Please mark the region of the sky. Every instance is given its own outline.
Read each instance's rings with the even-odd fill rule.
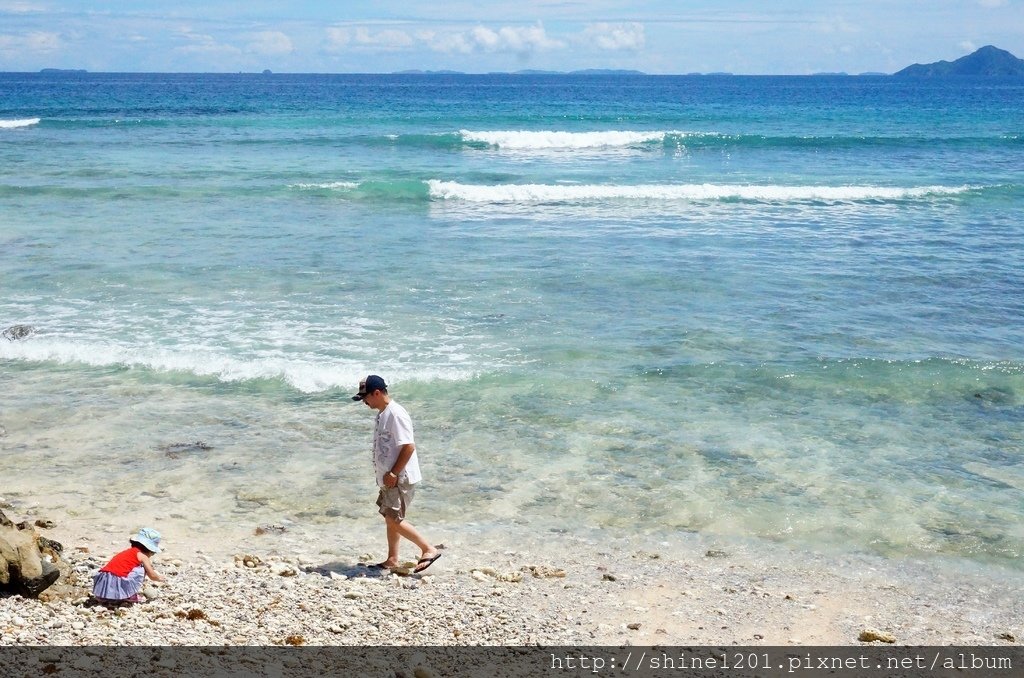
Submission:
[[[728,72],[739,74],[891,73],[911,64],[956,59],[990,43],[1024,58],[1024,0],[774,0],[444,0],[289,0],[172,0],[95,2],[88,0],[0,0],[0,71],[36,71],[43,68],[75,68],[93,71],[152,72],[234,72],[375,73],[408,70],[453,70],[473,73],[526,70],[630,69],[657,74]]]

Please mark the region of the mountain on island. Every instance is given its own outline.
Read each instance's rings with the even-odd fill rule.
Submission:
[[[1009,52],[990,45],[981,48],[969,55],[960,58],[952,62],[942,61],[929,64],[914,64],[894,73],[898,77],[953,77],[964,76],[987,77],[1024,77],[1024,60],[1018,58]]]

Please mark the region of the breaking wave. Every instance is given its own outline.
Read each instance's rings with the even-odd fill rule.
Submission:
[[[735,200],[771,202],[812,201],[837,202],[888,201],[926,198],[930,196],[949,196],[972,190],[970,186],[949,187],[945,186],[928,186],[907,188],[876,186],[791,186],[767,185],[667,184],[621,185],[561,185],[539,184],[483,185],[464,184],[450,181],[428,180],[428,185],[431,198],[441,200],[458,200],[483,203],[556,202],[603,201],[612,200],[679,200],[702,201]]]
[[[664,131],[641,132],[637,131],[600,131],[584,132],[507,130],[503,131],[478,131],[460,130],[460,137],[467,142],[481,143],[504,149],[523,150],[566,149],[586,149],[620,147],[664,141],[667,136],[685,136],[684,132]]]
[[[9,129],[25,127],[36,125],[40,122],[41,118],[28,118],[24,119],[0,119],[0,129]]]
[[[202,378],[212,378],[222,382],[245,382],[257,380],[278,380],[303,393],[314,393],[336,388],[350,388],[365,374],[365,363],[357,360],[332,362],[305,356],[233,357],[214,350],[133,346],[99,341],[90,341],[35,338],[31,341],[0,342],[0,359],[147,370],[154,372],[187,374]],[[425,381],[430,380],[459,381],[473,378],[477,372],[470,367],[438,364],[410,369],[406,366],[395,365],[389,372],[396,381]]]

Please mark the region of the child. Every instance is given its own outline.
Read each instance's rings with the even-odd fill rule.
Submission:
[[[131,547],[115,555],[94,577],[93,597],[104,603],[128,602],[133,603],[142,602],[141,592],[144,581],[147,576],[154,581],[166,581],[153,568],[150,558],[161,550],[159,546],[161,534],[152,528],[142,528],[130,542]]]

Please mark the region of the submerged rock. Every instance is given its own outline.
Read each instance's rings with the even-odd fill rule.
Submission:
[[[2,332],[3,337],[10,341],[16,341],[24,339],[35,333],[35,328],[30,325],[13,325]]]
[[[172,459],[177,459],[184,455],[208,451],[214,447],[202,441],[189,442],[177,443],[161,446],[159,449],[166,454],[166,456]]]
[[[273,524],[264,524],[256,527],[255,530],[255,535],[259,536],[267,534],[282,534],[288,530],[285,526]]]
[[[973,393],[973,399],[983,403],[991,403],[997,405],[1010,405],[1014,404],[1016,398],[1014,393],[1011,389],[998,387],[989,387]]]

